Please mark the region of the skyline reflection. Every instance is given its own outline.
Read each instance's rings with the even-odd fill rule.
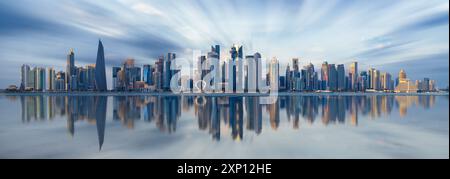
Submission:
[[[370,119],[375,119],[390,115],[394,110],[398,110],[400,118],[406,116],[410,107],[417,106],[426,109],[432,108],[436,101],[436,96],[431,95],[415,96],[376,95],[370,96],[279,96],[277,102],[272,104],[259,104],[259,97],[237,97],[223,96],[219,97],[191,96],[45,96],[39,95],[35,96],[20,96],[8,97],[9,100],[20,100],[21,108],[21,119],[23,123],[29,123],[35,121],[53,120],[57,118],[67,118],[67,131],[72,137],[76,132],[76,122],[84,121],[96,126],[100,151],[105,140],[105,126],[111,117],[113,122],[117,122],[129,129],[134,129],[137,121],[141,120],[148,124],[153,124],[162,133],[175,133],[179,119],[188,120],[192,116],[197,122],[198,130],[208,132],[214,141],[220,141],[222,135],[228,135],[235,141],[243,140],[244,132],[259,135],[265,130],[278,130],[281,120],[288,122],[292,129],[297,130],[303,125],[310,125],[319,123],[325,126],[332,125],[348,124],[352,126],[359,126],[359,117],[366,116]]]

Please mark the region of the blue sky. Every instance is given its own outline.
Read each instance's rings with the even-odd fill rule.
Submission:
[[[439,87],[446,87],[449,82],[449,4],[448,0],[313,0],[309,1],[291,0],[157,0],[142,1],[132,0],[57,0],[1,0],[0,5],[0,59],[1,63],[0,78],[0,89],[12,84],[18,85],[20,80],[20,66],[25,63],[35,66],[53,66],[60,70],[64,70],[66,55],[70,48],[74,48],[76,65],[95,64],[97,42],[100,37],[105,47],[108,83],[110,87],[111,67],[116,66],[127,57],[135,58],[138,64],[152,63],[157,56],[169,52],[175,52],[182,57],[193,49],[208,50],[210,45],[220,44],[224,55],[233,43],[244,44],[244,54],[262,53],[263,58],[278,57],[283,67],[294,57],[299,57],[301,66],[311,62],[318,68],[323,61],[347,64],[355,60],[359,62],[361,70],[373,67],[392,73],[396,77],[400,68],[404,68],[411,79],[421,79],[426,76],[437,80]]]

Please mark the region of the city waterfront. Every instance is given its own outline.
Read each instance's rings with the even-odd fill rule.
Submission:
[[[0,121],[0,158],[449,158],[449,93],[437,94],[336,93],[323,94],[319,93],[279,93],[274,104],[259,104],[260,96],[224,94],[192,94],[176,95],[168,93],[143,95],[139,93],[110,93],[99,95],[92,93],[76,93],[69,95],[62,93],[8,93],[0,94],[0,111],[3,116]]]

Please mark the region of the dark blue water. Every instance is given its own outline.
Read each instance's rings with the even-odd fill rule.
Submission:
[[[237,97],[151,96],[51,96],[45,95],[23,96],[10,96],[0,95],[0,158],[449,158],[449,95],[439,96],[428,95],[420,96],[371,95],[365,96],[280,96],[276,103],[267,105],[259,104],[259,97]]]

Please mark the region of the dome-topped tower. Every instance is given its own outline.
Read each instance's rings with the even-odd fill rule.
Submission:
[[[406,80],[407,76],[406,77],[406,73],[402,68],[399,73],[399,77],[398,75],[400,81],[402,81]]]

